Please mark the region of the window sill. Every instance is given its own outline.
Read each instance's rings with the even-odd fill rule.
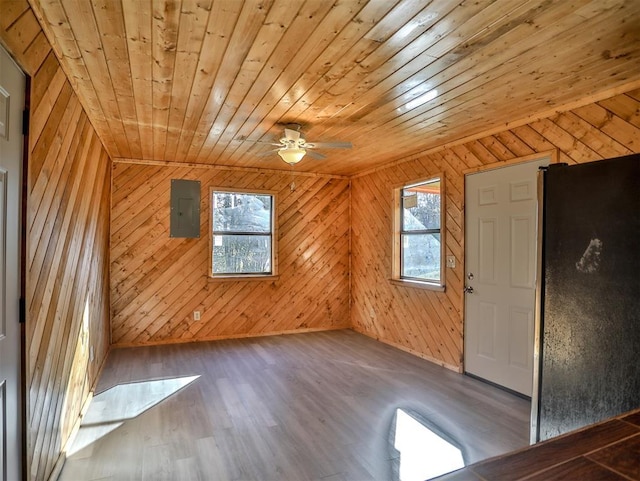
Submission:
[[[279,279],[280,275],[225,275],[223,276],[209,276],[208,279],[209,282],[217,282],[240,281],[275,281]]]
[[[415,288],[429,290],[439,292],[445,292],[445,286],[443,285],[428,282],[424,282],[406,279],[392,279],[394,278],[388,280],[391,284],[403,287]]]

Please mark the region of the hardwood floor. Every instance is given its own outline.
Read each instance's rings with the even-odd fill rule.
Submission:
[[[396,408],[401,408],[426,421],[459,444],[468,464],[528,445],[529,402],[469,377],[458,374],[354,332],[345,330],[262,338],[112,350],[110,354],[93,401],[59,479],[63,481],[92,480],[321,480],[329,481],[398,479],[400,453],[394,448]]]

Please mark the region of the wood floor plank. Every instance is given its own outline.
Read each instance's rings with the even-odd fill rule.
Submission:
[[[464,447],[468,464],[528,445],[529,402],[481,382],[439,366],[349,330],[341,330],[271,337],[117,349],[111,351],[78,439],[84,436],[84,448],[70,454],[59,481],[115,479],[264,480],[388,480],[396,473],[402,458],[394,446],[396,408],[410,409],[435,424]],[[116,422],[110,432],[89,444],[85,441],[93,428]],[[181,389],[166,388],[181,381]]]

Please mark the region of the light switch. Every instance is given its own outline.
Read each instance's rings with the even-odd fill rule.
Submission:
[[[456,266],[456,260],[455,256],[451,255],[447,256],[446,257],[446,267],[449,268],[455,268]]]

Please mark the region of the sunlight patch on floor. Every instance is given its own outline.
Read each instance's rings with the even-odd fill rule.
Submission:
[[[464,460],[461,449],[445,439],[402,409],[396,409],[395,439],[394,446],[400,453],[399,481],[424,481],[460,469],[465,466]]]
[[[200,377],[200,375],[162,379],[120,384],[94,396],[87,412],[84,417],[79,430],[70,448],[67,452],[67,457],[77,453],[121,426],[128,420],[136,417],[185,387]]]

